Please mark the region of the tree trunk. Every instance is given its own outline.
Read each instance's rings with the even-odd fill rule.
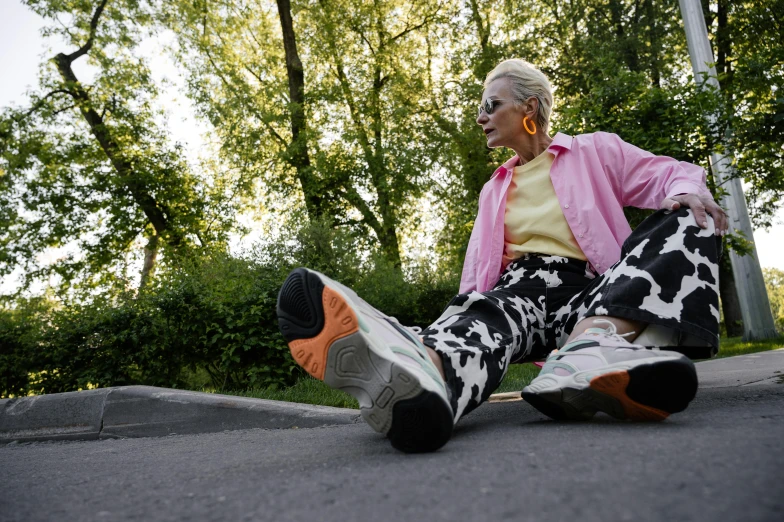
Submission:
[[[276,0],[281,24],[286,61],[286,67],[289,87],[292,141],[289,145],[287,153],[289,163],[295,167],[302,188],[309,217],[312,220],[323,213],[323,200],[313,175],[307,141],[307,123],[305,111],[305,85],[303,65],[299,57],[291,12],[290,0]]]
[[[718,25],[715,38],[717,51],[716,58],[716,68],[719,76],[721,92],[729,98],[733,74],[731,58],[731,43],[730,31],[728,25],[728,0],[718,0],[718,6],[717,19]],[[728,100],[732,103],[731,99]]]
[[[720,294],[726,329],[729,337],[743,336],[744,332],[739,300],[729,255],[724,255],[720,262]],[[732,77],[731,72],[731,65],[729,61],[731,44],[727,27],[727,0],[719,0],[716,17],[718,24],[715,34],[714,41],[716,48],[717,63],[716,67],[719,78],[721,92],[730,102]],[[706,19],[709,33],[712,27],[712,17],[709,24]]]
[[[659,63],[659,52],[660,47],[659,34],[659,28],[656,10],[652,0],[645,0],[644,5],[644,9],[645,15],[644,22],[648,24],[648,32],[650,47],[649,67],[651,76],[651,81],[652,87],[659,88],[661,85],[661,73]]]
[[[158,241],[159,236],[155,234],[152,234],[144,248],[144,261],[141,275],[141,279],[139,288],[140,290],[146,287],[150,279],[154,273],[158,253],[159,239]]]
[[[620,0],[610,0],[610,12],[611,18],[615,31],[617,41],[621,46],[621,53],[628,68],[633,72],[640,72],[639,59],[637,51],[637,44],[636,39],[627,38],[623,19],[624,7]]]
[[[740,306],[731,265],[729,255],[723,255],[719,263],[719,286],[723,315],[728,337],[735,337],[742,336],[744,332],[741,313]]]
[[[91,30],[88,41],[80,49],[69,55],[60,53],[53,59],[65,84],[64,88],[74,99],[84,119],[87,123],[91,131],[114,168],[121,178],[136,204],[140,207],[155,230],[157,235],[168,239],[170,243],[175,244],[179,242],[179,235],[171,236],[168,220],[163,208],[158,203],[141,180],[136,176],[131,164],[123,155],[120,147],[111,134],[102,117],[93,108],[89,95],[79,82],[72,69],[72,64],[75,60],[88,53],[92,46],[95,33],[99,19],[108,0],[103,0],[94,13],[90,24]]]

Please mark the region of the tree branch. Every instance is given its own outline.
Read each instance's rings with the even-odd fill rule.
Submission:
[[[479,11],[479,7],[476,0],[470,0],[470,3],[472,14],[471,18],[473,19],[477,27],[477,31],[479,35],[480,39],[480,46],[483,52],[486,51],[487,43],[488,45],[489,35],[485,28]]]
[[[105,7],[109,0],[101,0],[101,2],[94,13],[90,23],[90,34],[88,40],[83,46],[73,53],[64,57],[71,63],[82,56],[88,53],[92,48],[97,27],[100,17]]]
[[[55,116],[72,109],[77,108],[77,105],[75,104],[67,107],[65,107],[54,112],[53,115]]]
[[[218,77],[225,86],[237,99],[242,100],[233,85],[228,80],[215,62],[205,43],[203,50]],[[287,141],[262,117],[258,113],[257,109],[244,102],[242,103],[258,118],[276,140],[285,147],[288,145]],[[206,17],[203,20],[203,36],[206,37],[207,28]]]
[[[80,84],[71,67],[72,62],[66,54],[60,53],[54,59],[63,81],[72,95],[84,119],[110,162],[124,183],[125,187],[130,193],[134,201],[142,210],[159,235],[166,237],[171,232],[170,244],[178,244],[181,238],[177,232],[170,229],[165,207],[159,204],[143,180],[138,177],[131,162],[124,155],[120,146],[99,114],[94,110],[88,93]]]
[[[365,35],[357,26],[353,25],[349,25],[350,28],[360,36],[362,40],[366,43],[371,52],[372,55],[375,56],[376,52],[372,44]]]
[[[243,102],[244,105],[250,109],[275,139],[279,141],[283,146],[287,146],[287,141],[263,118],[254,107],[249,106],[249,104]],[[214,61],[209,51],[205,49],[205,54],[207,55],[208,59],[215,70],[216,74],[221,80],[229,91],[240,100],[242,99],[237,93],[235,88],[225,77],[220,69]]]
[[[39,109],[45,102],[49,98],[57,94],[66,94],[74,98],[75,98],[74,93],[68,90],[64,89],[56,89],[46,94],[43,98],[42,98],[37,101],[29,110],[18,118],[14,118],[15,123],[19,123],[28,117]]]
[[[337,190],[336,193],[360,212],[363,217],[362,223],[368,225],[376,234],[380,238],[383,234],[382,226],[381,224],[367,203],[361,197],[354,187],[350,186],[344,186],[345,191]]]
[[[389,41],[393,42],[411,32],[421,28],[428,24],[435,17],[435,13],[434,15],[426,16],[425,19],[421,23],[413,26],[408,27],[390,39]]]

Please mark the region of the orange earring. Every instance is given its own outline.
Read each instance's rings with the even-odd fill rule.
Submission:
[[[525,116],[523,122],[525,129],[529,134],[534,135],[536,132],[536,127],[535,123],[531,120],[530,122],[533,127],[533,130],[529,129],[528,122],[529,120],[527,116]]]

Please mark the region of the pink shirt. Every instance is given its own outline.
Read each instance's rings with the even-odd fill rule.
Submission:
[[[705,185],[705,172],[703,168],[665,156],[657,156],[625,142],[614,134],[599,132],[572,137],[558,132],[547,150],[555,156],[550,172],[550,177],[563,213],[576,240],[589,262],[597,272],[602,273],[620,259],[621,245],[632,232],[623,212],[623,207],[628,206],[650,209],[658,209],[663,199],[682,193],[710,194]],[[505,203],[514,168],[519,164],[519,156],[514,156],[495,171],[481,191],[478,211],[465,258],[460,288],[460,293],[472,291],[484,292],[493,288],[503,271],[504,231]]]

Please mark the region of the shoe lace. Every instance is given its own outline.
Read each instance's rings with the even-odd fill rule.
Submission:
[[[421,335],[422,328],[418,326],[409,326],[403,325],[396,317],[387,316],[386,319],[387,321],[396,325],[400,328],[408,331],[414,334],[417,339],[424,345],[424,340]]]
[[[604,332],[608,336],[619,340],[629,342],[625,338],[634,334],[634,331],[623,334],[617,334],[617,326],[612,321],[605,319],[594,319],[592,324],[605,324],[608,326],[605,328],[601,328]],[[550,355],[556,354],[560,349],[554,349]]]
[[[625,334],[617,334],[617,326],[613,322],[606,319],[594,319],[593,322],[595,324],[604,324],[609,325],[604,330],[607,335],[618,340],[625,341],[629,342],[625,337],[633,335],[636,331],[632,331]]]
[[[396,317],[392,317],[388,316],[388,320],[405,329],[415,334],[418,338],[422,339],[420,335],[422,331],[422,328],[418,326],[407,326],[402,324]]]

